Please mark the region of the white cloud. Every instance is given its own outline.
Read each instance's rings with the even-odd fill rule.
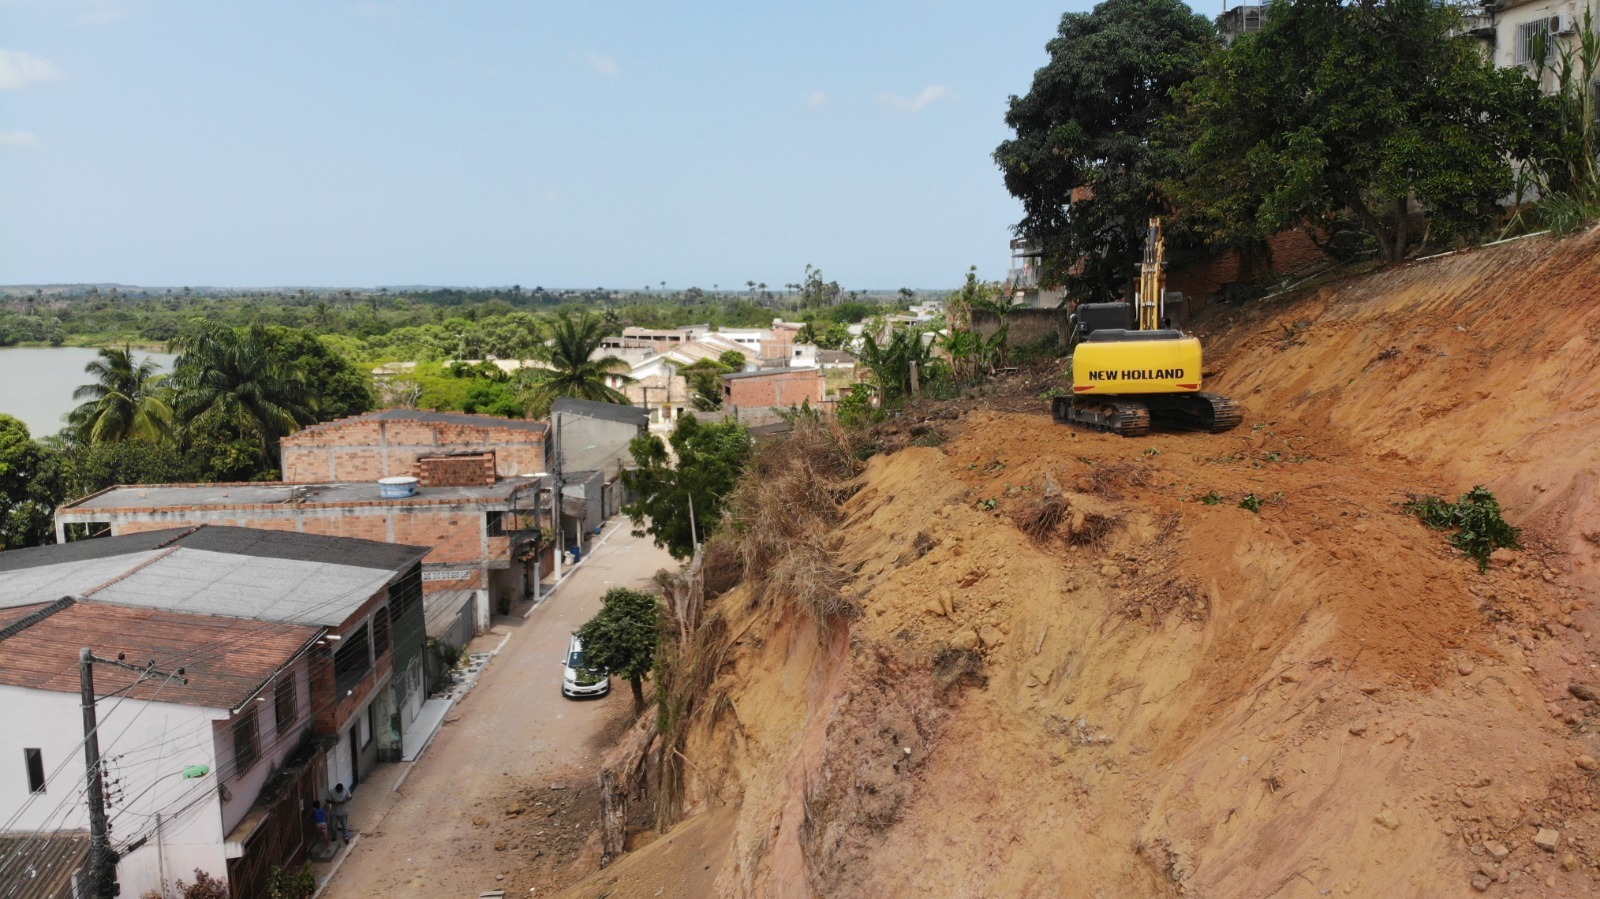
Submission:
[[[15,90],[23,87],[30,82],[53,80],[60,76],[59,70],[48,60],[35,54],[19,51],[0,49],[0,90]]]
[[[17,131],[15,132],[0,132],[0,147],[7,147],[36,146],[41,142],[34,133],[26,131]]]
[[[589,65],[597,72],[605,77],[614,78],[618,77],[620,70],[617,62],[614,58],[591,53],[588,58]]]
[[[947,88],[941,85],[928,85],[914,98],[909,99],[892,93],[881,94],[881,100],[888,106],[895,109],[916,113],[937,102],[954,99],[956,95]]]
[[[815,109],[824,106],[828,101],[828,96],[825,92],[819,91],[813,91],[805,100],[807,108]]]

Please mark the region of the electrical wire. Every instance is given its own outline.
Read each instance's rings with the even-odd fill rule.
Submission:
[[[280,628],[291,622],[264,622],[258,626],[189,648],[179,655],[163,660],[167,666],[176,667],[181,662],[183,667],[198,665],[223,657],[236,647],[269,630]],[[8,862],[0,864],[0,882],[4,882],[4,876],[31,857],[28,850],[40,845],[40,836],[48,825],[85,794],[88,788],[88,775],[85,771],[74,783],[74,790],[62,799],[45,817],[39,828],[24,841],[21,851],[15,851]],[[384,587],[391,591],[388,608],[410,601],[420,604],[426,599],[418,578],[417,586],[394,596],[393,588],[399,585],[393,578]],[[285,734],[279,731],[275,721],[274,740],[266,747],[258,749],[256,761],[270,756],[288,740],[294,738],[304,738],[305,729]],[[108,746],[113,747],[118,739],[127,732],[143,713],[156,704],[156,699],[173,678],[168,677],[153,697],[141,701],[141,707]],[[137,752],[166,747],[190,737],[197,737],[209,729],[214,732],[214,727],[197,728],[184,735],[158,741],[156,745],[147,745],[123,752]],[[361,588],[346,591],[316,606],[301,610],[300,615],[307,615],[313,611],[331,608],[366,590]],[[216,782],[224,782],[236,773],[237,759],[237,755],[218,765]],[[328,708],[336,705],[340,697],[335,697],[308,711],[307,718],[313,720]],[[118,707],[143,680],[143,676],[134,682],[106,696],[122,693],[118,698]],[[153,785],[125,803],[121,813],[153,817],[150,813],[136,812],[126,808],[149,793]],[[4,829],[8,830],[41,794],[31,794]],[[315,671],[310,667],[317,662],[330,666],[335,663],[331,652],[328,658],[315,660],[307,665],[308,681],[314,681]],[[46,786],[71,764],[70,754],[46,780]],[[205,797],[203,793],[186,803],[174,814],[181,815]],[[180,797],[153,815],[163,814],[184,798]],[[258,693],[278,678],[274,677],[265,682],[257,689]],[[302,651],[309,650],[320,636],[309,642]],[[87,741],[87,736],[77,744],[80,752]],[[391,623],[390,646],[392,652],[393,634]],[[107,713],[107,718],[116,711],[115,707]],[[211,789],[208,783],[204,790]]]

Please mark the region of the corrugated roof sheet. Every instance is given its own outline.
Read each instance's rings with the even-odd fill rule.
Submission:
[[[19,687],[75,693],[80,689],[79,650],[87,646],[98,656],[110,658],[125,652],[128,663],[142,665],[152,660],[164,671],[184,667],[188,685],[155,677],[127,691],[130,698],[220,709],[236,709],[323,631],[321,627],[253,621],[80,601],[0,641],[0,683]],[[134,684],[140,675],[111,666],[95,666],[96,694],[110,694]]]
[[[565,397],[555,399],[551,409],[552,416],[559,413],[619,422],[643,428],[648,425],[649,413],[644,409],[628,405],[589,401]]]
[[[0,891],[9,899],[73,899],[76,895],[72,878],[80,870],[86,868],[90,846],[90,836],[84,831],[58,831],[50,834],[16,833],[0,833],[0,870],[5,872],[0,879]]]
[[[240,528],[207,526],[196,529],[160,531],[161,540],[142,534],[0,553],[0,563],[12,563],[0,579],[0,608],[28,605],[73,596],[154,609],[309,625],[336,626],[429,551],[424,548],[353,539]],[[101,554],[96,558],[78,548],[87,546]]]

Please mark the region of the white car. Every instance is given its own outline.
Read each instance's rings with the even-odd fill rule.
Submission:
[[[567,697],[602,696],[609,692],[610,684],[609,672],[602,668],[596,669],[586,664],[584,651],[580,639],[573,634],[566,655],[562,661],[563,673],[562,694]]]

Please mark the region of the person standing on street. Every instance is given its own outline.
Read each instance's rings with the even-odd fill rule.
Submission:
[[[348,803],[354,791],[346,791],[344,784],[340,783],[335,786],[329,800],[328,805],[332,813],[333,830],[340,835],[344,844],[348,845],[350,837],[348,821]]]

